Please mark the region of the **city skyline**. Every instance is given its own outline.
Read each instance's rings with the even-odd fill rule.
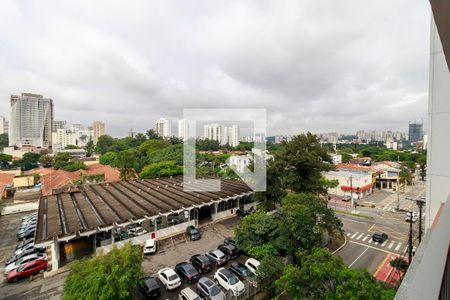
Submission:
[[[23,91],[46,95],[56,101],[55,117],[74,123],[87,123],[96,118],[111,123],[108,131],[114,136],[124,136],[130,128],[143,132],[161,116],[181,120],[183,107],[254,107],[268,109],[268,134],[294,134],[301,131],[324,132],[334,130],[350,132],[355,126],[378,130],[407,130],[407,121],[426,119],[428,79],[429,41],[429,16],[428,3],[411,3],[404,0],[395,2],[322,3],[293,2],[285,6],[259,2],[201,4],[193,6],[182,3],[142,3],[136,6],[109,3],[107,14],[103,3],[93,3],[89,12],[79,3],[49,5],[46,1],[24,7],[20,3],[7,1],[0,13],[4,25],[0,31],[1,51],[0,114],[8,116],[8,97]],[[405,5],[410,13],[403,14]],[[226,20],[234,20],[232,25]]]

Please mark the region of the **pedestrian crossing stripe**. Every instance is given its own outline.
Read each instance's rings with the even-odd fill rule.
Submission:
[[[370,234],[355,232],[356,233],[347,232],[345,235],[351,239],[357,240],[360,242],[365,242],[369,244],[373,244],[372,243],[381,247],[385,247],[385,245],[387,249],[391,249],[391,251],[395,251],[397,252],[402,248],[402,244],[401,242],[391,241],[387,240],[382,243],[376,242],[373,241]],[[404,251],[405,252],[407,252],[407,246]],[[413,247],[413,251],[415,251],[416,247]]]
[[[363,241],[366,241],[370,236],[371,235],[366,235],[368,236],[364,237],[365,238],[361,240]]]
[[[364,233],[360,234],[356,239],[357,240],[361,239],[364,235]]]
[[[403,243],[399,243],[395,249],[395,251],[398,251],[400,248],[402,244]]]
[[[386,245],[387,241],[385,241],[380,245],[383,247]]]
[[[357,232],[350,237],[352,239],[357,235],[360,233],[358,232]]]
[[[393,240],[389,245],[388,248],[389,249],[391,249],[394,244]]]

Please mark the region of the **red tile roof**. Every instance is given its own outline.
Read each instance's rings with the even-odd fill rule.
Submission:
[[[2,197],[4,188],[8,185],[12,185],[14,180],[15,175],[14,174],[6,173],[0,173],[0,198]]]
[[[345,163],[341,163],[336,166],[337,169],[345,169],[363,171],[372,172],[376,172],[376,169],[372,168],[374,167],[369,167],[363,166],[356,164]]]

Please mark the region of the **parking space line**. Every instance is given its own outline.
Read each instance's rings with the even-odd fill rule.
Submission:
[[[369,246],[367,246],[367,247],[353,262],[349,265],[349,269],[360,257],[361,259],[362,254],[363,256],[364,254],[369,248]]]
[[[359,232],[354,233],[350,238],[353,239],[355,236],[359,234]]]
[[[355,239],[357,240],[361,239],[364,235],[364,233],[362,233]]]
[[[349,233],[345,234],[349,237],[350,237],[351,233]]]
[[[370,244],[374,241],[371,239],[367,242]]]

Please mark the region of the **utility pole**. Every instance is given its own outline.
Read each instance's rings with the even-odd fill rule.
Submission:
[[[400,171],[397,177],[397,206],[396,210],[399,211],[400,209],[400,181],[399,179],[400,175]],[[398,156],[397,163],[399,163],[399,154]]]
[[[421,242],[421,238],[423,233],[422,230],[422,209],[425,204],[425,201],[421,200],[417,200],[416,202],[419,208],[419,235],[418,239],[419,241],[419,245]]]
[[[408,249],[408,253],[409,263],[410,265],[412,260],[413,244],[413,240],[412,235],[413,237],[412,226],[412,221],[413,211],[410,211],[411,221],[410,219],[409,226],[409,232]]]

